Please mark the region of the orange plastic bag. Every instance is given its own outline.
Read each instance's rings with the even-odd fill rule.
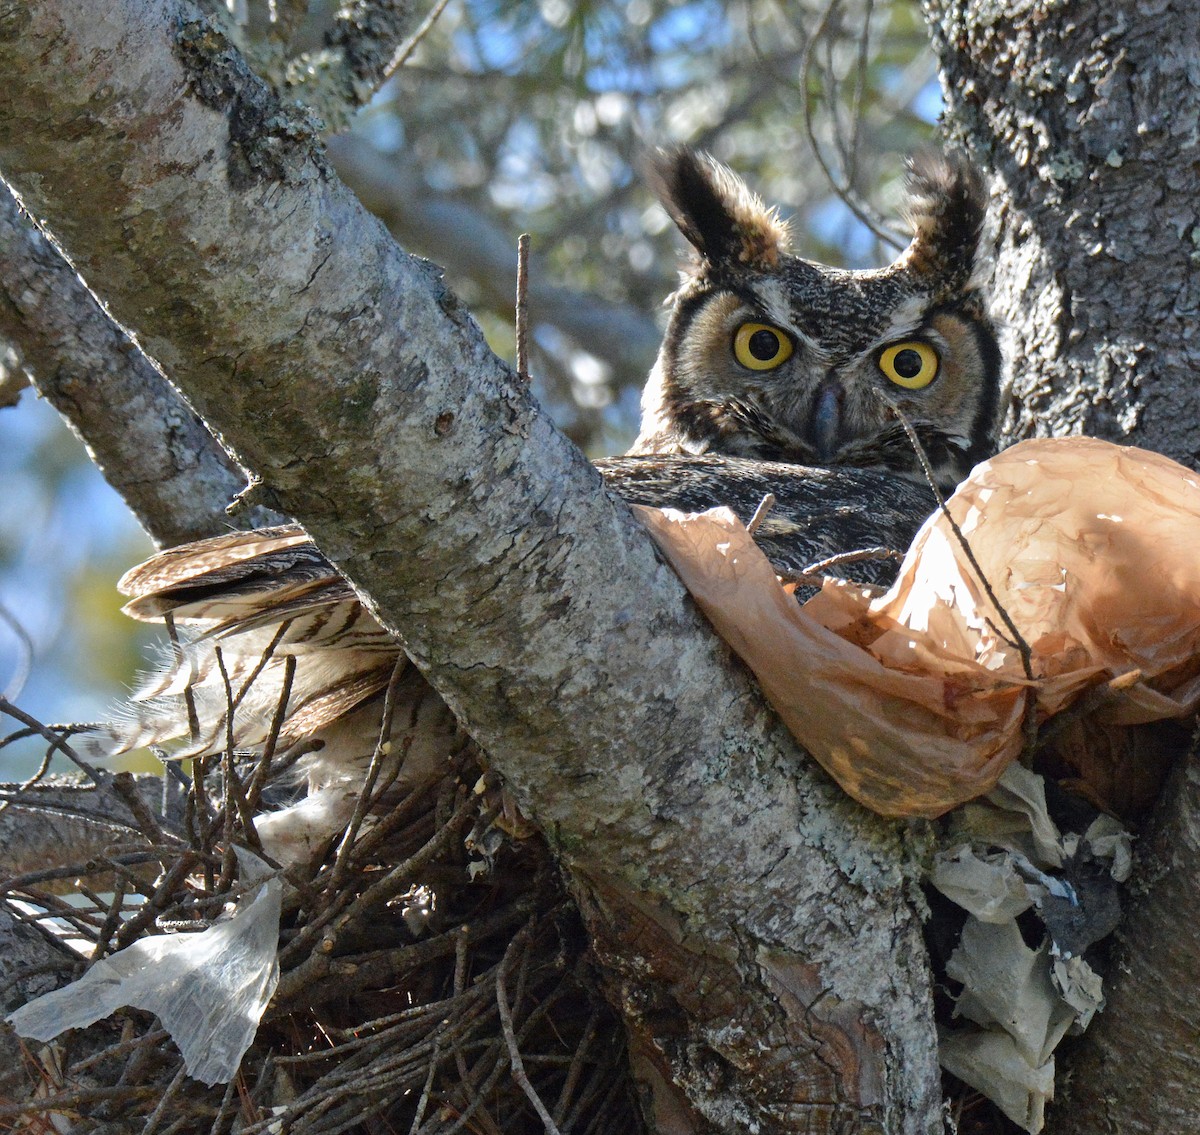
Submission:
[[[1191,712],[1200,698],[1200,477],[1163,456],[1090,438],[1024,441],[976,468],[947,504],[995,595],[1030,647],[1034,683],[1026,681],[1020,651],[1004,639],[1005,625],[944,515],[934,514],[918,533],[890,592],[874,600],[854,586],[830,581],[810,603],[798,606],[742,525],[727,508],[695,515],[639,508],[641,518],[718,631],[755,673],[767,697],[803,746],[860,802],[884,815],[933,817],[987,790],[1022,749],[1026,699],[1035,698],[1039,718],[1060,712],[1087,689],[1123,676],[1099,710],[1109,721],[1132,724]]]

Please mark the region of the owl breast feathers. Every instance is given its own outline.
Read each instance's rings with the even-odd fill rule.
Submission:
[[[924,476],[904,421],[912,425],[943,487],[951,487],[992,451],[1001,375],[1001,355],[980,282],[979,246],[985,208],[984,188],[976,172],[962,160],[927,154],[910,164],[908,215],[915,233],[908,248],[887,268],[864,271],[837,270],[791,254],[786,225],[751,193],[737,176],[710,157],[686,150],[661,151],[650,167],[650,178],[666,209],[696,253],[675,296],[667,333],[643,397],[642,431],[630,453],[716,453],[821,466],[848,465]]]

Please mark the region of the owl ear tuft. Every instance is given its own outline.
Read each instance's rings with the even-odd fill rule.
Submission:
[[[788,228],[775,209],[766,207],[735,173],[710,156],[681,147],[656,151],[645,164],[646,179],[673,221],[708,266],[717,267],[722,265],[770,271],[778,267],[780,256],[788,250]]]
[[[979,248],[987,201],[986,189],[978,171],[961,155],[926,151],[913,156],[909,162],[907,217],[913,229],[912,241],[896,263],[904,268],[933,277],[938,281],[938,291],[953,292],[968,288],[979,264]]]

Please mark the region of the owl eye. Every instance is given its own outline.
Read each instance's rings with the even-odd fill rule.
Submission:
[[[878,366],[888,380],[904,388],[914,390],[928,386],[937,375],[940,361],[937,351],[925,341],[913,340],[895,344],[883,350],[878,359]]]
[[[734,339],[734,352],[737,362],[750,369],[762,371],[776,368],[788,359],[793,351],[791,340],[784,332],[765,324],[747,321],[737,329]]]

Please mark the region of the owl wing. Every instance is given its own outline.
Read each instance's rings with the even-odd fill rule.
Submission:
[[[81,739],[88,756],[110,755],[149,745],[171,745],[173,756],[195,756],[233,748],[259,750],[275,730],[277,749],[328,740],[332,730],[344,746],[346,730],[333,730],[340,719],[378,701],[404,659],[402,651],[298,525],[245,532],[233,532],[162,552],[125,574],[118,586],[130,599],[125,613],[145,622],[163,618],[180,631],[161,667],[144,679],[118,719]],[[935,502],[928,490],[908,480],[857,469],[820,469],[723,457],[650,456],[620,458],[597,463],[609,487],[629,502],[694,511],[727,504],[746,522],[769,492],[777,501],[756,533],[760,546],[781,573],[796,574],[832,555],[881,544],[903,549]],[[883,562],[855,565],[854,574],[865,582],[887,583],[893,566]],[[377,736],[369,730],[347,763],[368,758]]]
[[[117,586],[130,598],[124,613],[145,622],[166,618],[174,640],[159,669],[145,676],[117,718],[75,742],[88,756],[109,756],[145,746],[173,744],[171,756],[190,757],[223,750],[231,743],[237,749],[261,748],[274,728],[280,752],[315,734],[384,690],[403,655],[390,634],[368,613],[351,588],[298,525],[243,532],[234,532],[164,551],[127,572]]]

